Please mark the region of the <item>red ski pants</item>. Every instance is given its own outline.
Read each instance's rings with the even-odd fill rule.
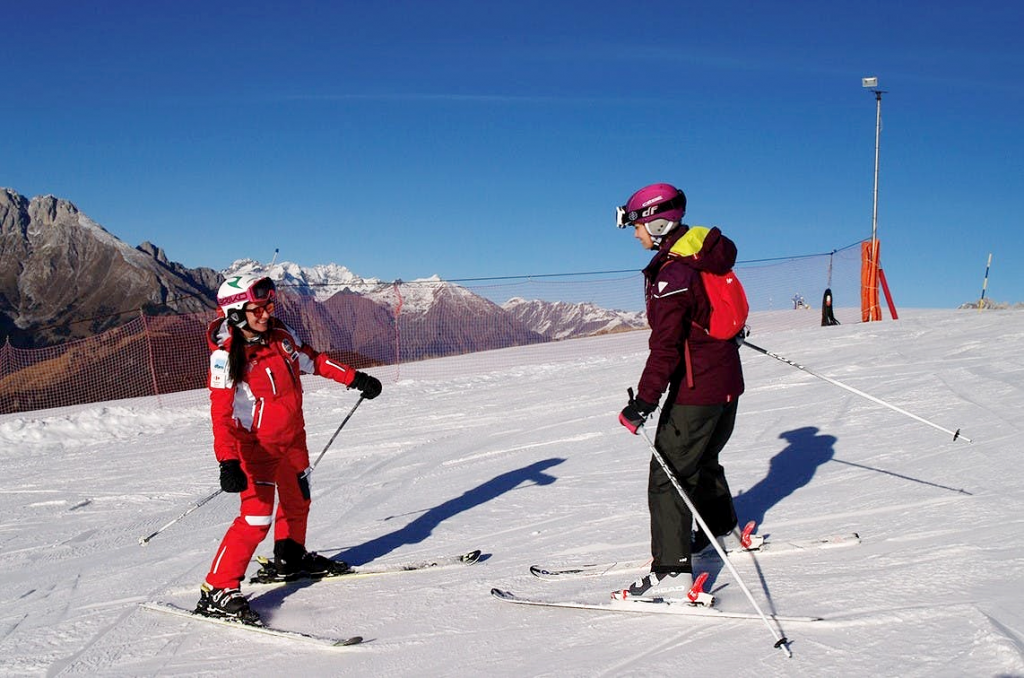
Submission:
[[[271,450],[259,445],[244,451],[241,464],[248,480],[248,488],[240,493],[240,515],[232,522],[219,547],[205,581],[213,588],[238,588],[245,575],[248,565],[261,541],[266,537],[273,523],[275,541],[288,538],[304,546],[305,542],[310,500],[304,496],[299,476],[309,465],[308,451],[304,444]],[[275,515],[275,489],[279,500]],[[308,497],[308,484],[305,488]]]

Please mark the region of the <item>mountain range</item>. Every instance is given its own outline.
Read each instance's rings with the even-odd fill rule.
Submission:
[[[307,267],[288,262],[266,264],[244,258],[219,272],[209,268],[189,268],[168,259],[163,249],[147,241],[133,248],[104,229],[67,200],[48,195],[28,199],[12,190],[0,188],[0,335],[19,348],[40,347],[86,337],[120,325],[141,312],[150,315],[212,312],[215,308],[216,289],[226,276],[242,273],[266,274],[277,282],[281,294],[279,315],[306,332],[315,346],[366,355],[372,362],[393,362],[404,357],[430,357],[640,328],[647,324],[642,313],[607,310],[588,303],[576,304],[515,298],[499,305],[461,286],[434,277],[398,283],[357,276],[345,267],[334,263]],[[400,350],[392,339],[397,330],[406,341]]]
[[[198,312],[211,309],[220,277],[212,268],[189,269],[168,259],[162,249],[148,242],[133,249],[79,211],[73,203],[47,195],[29,200],[10,189],[0,189],[0,334],[17,347],[36,347],[86,337],[123,324],[131,312],[137,315],[140,309],[150,314]]]

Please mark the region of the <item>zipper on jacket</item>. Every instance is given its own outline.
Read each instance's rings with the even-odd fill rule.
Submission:
[[[265,369],[269,379],[272,390],[273,395],[277,396],[276,384],[271,369],[268,367]]]
[[[260,398],[257,405],[257,415],[255,419],[255,424],[254,429],[259,430],[261,426],[262,422],[262,415],[264,410],[265,402],[265,398]]]

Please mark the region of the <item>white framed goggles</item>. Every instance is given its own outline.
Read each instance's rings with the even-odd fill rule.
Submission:
[[[620,206],[616,207],[616,226],[619,228],[633,227],[636,220],[640,218],[647,218],[663,212],[685,206],[685,199],[681,192],[671,199],[664,202],[646,207],[642,210],[637,210],[627,211],[626,206]]]
[[[626,219],[626,213],[625,206],[618,206],[615,208],[616,212],[616,226],[621,229],[633,225],[628,221]]]

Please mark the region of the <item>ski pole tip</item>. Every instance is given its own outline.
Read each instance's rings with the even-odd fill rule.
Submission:
[[[960,439],[964,440],[965,442],[972,443],[972,439],[968,438],[968,437],[961,434],[961,430],[958,428],[954,433],[953,437],[953,441]]]
[[[789,647],[789,640],[785,637],[781,637],[774,645],[775,648],[778,648],[783,650],[788,658],[792,658],[792,653]]]

